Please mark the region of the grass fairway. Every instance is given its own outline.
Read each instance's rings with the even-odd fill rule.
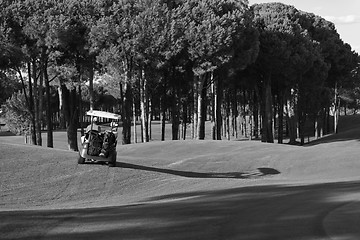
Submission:
[[[360,196],[359,158],[360,120],[358,116],[342,117],[339,135],[328,136],[303,147],[247,141],[154,141],[142,144],[118,145],[117,166],[111,169],[107,165],[93,164],[77,165],[78,153],[66,151],[66,135],[62,132],[54,133],[55,149],[25,145],[21,136],[0,136],[0,216],[3,220],[0,224],[0,239],[207,239],[330,239],[359,239],[357,228]]]

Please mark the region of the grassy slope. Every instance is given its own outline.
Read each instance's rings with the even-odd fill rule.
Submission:
[[[22,137],[0,137],[0,209],[47,208],[93,206],[118,205],[147,201],[167,194],[220,189],[229,189],[241,186],[300,182],[323,182],[349,180],[357,178],[360,165],[358,158],[358,152],[360,148],[360,117],[344,117],[341,123],[339,136],[329,136],[306,147],[262,143],[255,141],[179,141],[156,142],[118,146],[118,164],[116,168],[93,164],[81,165],[76,164],[77,153],[59,149],[51,149],[21,144]],[[64,133],[55,133],[55,146],[66,147]]]

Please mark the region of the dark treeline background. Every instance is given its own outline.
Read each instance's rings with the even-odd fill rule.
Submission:
[[[130,144],[132,123],[140,122],[142,141],[149,141],[151,137],[151,121],[160,120],[162,132],[161,140],[165,139],[165,122],[172,122],[172,140],[184,139],[188,125],[193,139],[205,139],[205,123],[211,124],[211,137],[215,140],[237,138],[241,135],[271,143],[276,140],[281,144],[287,138],[290,144],[304,143],[309,124],[313,136],[318,137],[331,131],[337,131],[337,124],[340,111],[357,113],[359,98],[359,57],[350,46],[342,41],[333,23],[311,13],[302,12],[294,7],[278,3],[257,4],[250,7],[245,0],[34,0],[5,0],[0,2],[0,99],[10,128],[19,133],[31,135],[32,144],[42,145],[41,130],[47,129],[47,147],[53,147],[53,129],[67,129],[69,149],[77,150],[77,128],[83,127],[85,110],[96,109],[120,113],[122,117],[122,144]]]

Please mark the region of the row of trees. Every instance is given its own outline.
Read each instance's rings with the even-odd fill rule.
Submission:
[[[313,121],[318,133],[322,132],[331,108],[335,117],[335,131],[339,112],[341,91],[357,88],[359,57],[339,36],[333,23],[313,14],[300,11],[293,7],[279,3],[257,4],[249,7],[247,0],[137,0],[80,0],[9,0],[0,2],[0,47],[1,51],[0,60],[1,77],[7,79],[18,78],[22,84],[22,97],[16,95],[16,99],[22,99],[28,118],[33,143],[41,144],[41,120],[44,112],[48,131],[47,146],[52,148],[53,111],[51,86],[57,86],[61,111],[66,123],[70,149],[77,150],[76,138],[82,106],[83,85],[89,86],[89,108],[94,107],[93,82],[96,75],[106,76],[108,91],[118,100],[123,126],[122,143],[130,144],[132,120],[140,116],[144,141],[149,141],[149,122],[154,114],[159,115],[163,126],[162,139],[164,139],[165,120],[171,120],[173,139],[179,139],[179,126],[191,123],[193,138],[205,139],[205,121],[210,119],[212,123],[212,139],[221,139],[224,129],[229,132],[238,116],[251,116],[254,125],[252,135],[260,138],[265,142],[274,142],[275,125],[279,143],[283,142],[284,126],[287,126],[290,143],[295,143],[298,131],[303,144],[306,120]],[[6,110],[14,112],[15,106],[9,99]]]

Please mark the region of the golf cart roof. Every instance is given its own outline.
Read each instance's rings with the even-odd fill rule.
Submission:
[[[91,110],[86,113],[89,116],[99,117],[113,119],[118,120],[122,117],[118,114],[116,114],[108,112],[96,110]]]

